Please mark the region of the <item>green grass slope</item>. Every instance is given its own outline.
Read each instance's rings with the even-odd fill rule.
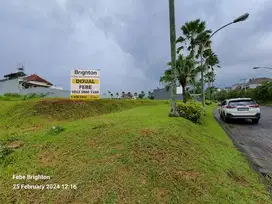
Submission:
[[[72,105],[70,110],[61,107],[55,112],[49,112],[55,108],[54,102],[34,101],[28,102],[29,110],[23,102],[5,103],[0,106],[1,118],[6,128],[11,123],[9,130],[0,132],[0,137],[6,145],[16,139],[24,145],[0,160],[1,164],[0,169],[0,203],[149,203],[236,203],[271,203],[264,185],[260,183],[258,175],[250,169],[246,159],[235,149],[230,140],[213,118],[210,109],[208,115],[204,119],[204,123],[200,125],[192,123],[182,118],[168,118],[169,106],[163,102],[136,102],[129,101],[117,102],[114,109],[109,108],[106,104],[115,102],[105,101],[100,101],[97,109],[92,105]],[[49,190],[12,190],[14,183],[39,184],[59,184],[61,189]],[[25,175],[29,174],[40,175],[47,175],[52,178],[46,181],[18,180],[11,179],[13,174]],[[51,125],[56,123],[65,129],[58,134],[53,134],[50,130]],[[81,115],[75,120],[70,115],[75,110],[75,106],[80,108],[75,111]],[[66,188],[65,184],[77,185],[77,189]],[[4,113],[13,110],[5,119]],[[63,111],[68,111],[67,118]],[[13,139],[7,140],[11,134]],[[21,122],[15,121],[21,117]],[[38,127],[34,127],[35,131],[31,129],[33,125]],[[27,108],[22,110],[21,106]],[[29,115],[24,117],[24,113]],[[104,104],[105,109],[101,108]]]

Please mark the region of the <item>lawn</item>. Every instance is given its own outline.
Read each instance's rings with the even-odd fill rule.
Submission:
[[[1,125],[0,138],[3,145],[19,142],[23,145],[10,154],[1,158],[0,175],[0,203],[148,203],[236,203],[272,203],[264,185],[260,183],[258,175],[252,170],[244,157],[235,149],[230,140],[214,119],[212,115],[212,107],[208,107],[208,114],[202,118],[202,124],[195,124],[182,118],[168,118],[169,105],[163,101],[139,101],[103,100],[89,103],[81,102],[70,103],[64,100],[40,100],[36,99],[28,101],[0,101],[0,109]],[[12,190],[14,183],[23,184],[59,184],[61,189],[49,190]],[[50,180],[40,181],[25,180],[21,181],[11,179],[13,174],[28,175],[44,175],[51,176]],[[52,125],[61,127],[59,132],[52,129]],[[62,184],[74,185],[66,188]]]

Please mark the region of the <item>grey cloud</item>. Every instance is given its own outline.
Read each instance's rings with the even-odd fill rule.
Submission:
[[[11,1],[0,1],[0,46],[5,49],[0,50],[1,67],[0,74],[4,76],[5,72],[15,71],[18,62],[24,62],[28,73],[36,72],[56,84],[69,88],[69,70],[76,68],[100,68],[102,73],[102,91],[112,90],[113,92],[122,90],[131,91],[150,90],[157,87],[159,78],[163,73],[170,58],[168,11],[168,1],[147,0],[121,0],[117,1],[107,0],[96,1],[92,0],[75,1],[71,0],[25,1]],[[177,37],[180,33],[180,28],[183,23],[200,18],[207,21],[207,27],[213,30],[217,28],[243,12],[251,12],[250,17],[247,21],[228,29],[223,30],[213,38],[213,48],[220,59],[222,68],[217,71],[217,85],[222,86],[234,83],[245,76],[258,76],[265,75],[272,76],[269,72],[262,71],[258,72],[251,70],[252,66],[265,64],[267,66],[272,63],[268,46],[264,48],[261,37],[269,35],[272,29],[270,22],[270,12],[272,4],[268,1],[256,4],[256,1],[249,1],[243,0],[240,4],[233,0],[227,1],[202,0],[192,1],[176,1],[176,21]],[[237,5],[245,3],[245,9],[240,9]],[[271,45],[272,37],[267,39],[267,43]]]

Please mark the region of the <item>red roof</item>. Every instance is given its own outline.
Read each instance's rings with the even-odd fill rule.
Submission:
[[[24,79],[28,81],[33,81],[45,83],[48,85],[54,85],[52,84],[46,80],[35,74],[33,74],[31,75],[24,78]]]

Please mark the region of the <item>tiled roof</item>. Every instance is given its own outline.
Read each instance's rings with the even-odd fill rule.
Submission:
[[[35,74],[33,74],[24,78],[26,81],[33,81],[45,83],[48,85],[54,85],[52,84],[46,80]]]
[[[249,82],[249,84],[262,84],[264,82],[268,81],[272,81],[272,79],[270,78],[263,77],[259,78],[251,79]]]

